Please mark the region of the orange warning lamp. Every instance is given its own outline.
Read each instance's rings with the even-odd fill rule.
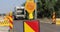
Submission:
[[[36,7],[36,3],[35,5],[34,1],[30,0],[32,1],[26,2],[25,6],[25,10],[29,13],[29,19],[33,19],[33,11],[34,11]]]
[[[33,2],[26,2],[25,6],[25,10],[26,9],[28,13],[32,13],[36,7],[36,4]]]

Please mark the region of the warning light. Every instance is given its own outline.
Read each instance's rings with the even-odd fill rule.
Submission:
[[[36,7],[36,4],[33,2],[26,2],[25,6],[25,10],[29,13],[32,13]]]

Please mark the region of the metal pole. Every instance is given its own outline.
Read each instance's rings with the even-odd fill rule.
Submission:
[[[37,19],[37,4],[36,0],[35,1],[36,5],[35,14],[35,19]]]

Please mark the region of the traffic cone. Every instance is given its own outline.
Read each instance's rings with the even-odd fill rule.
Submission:
[[[52,24],[56,24],[56,17],[55,12],[53,12],[52,21],[53,21]]]

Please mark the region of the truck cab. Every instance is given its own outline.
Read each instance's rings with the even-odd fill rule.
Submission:
[[[17,7],[19,6],[15,7],[14,15],[14,19],[24,19],[25,17],[26,12],[25,11],[24,7],[20,6],[22,7]]]

